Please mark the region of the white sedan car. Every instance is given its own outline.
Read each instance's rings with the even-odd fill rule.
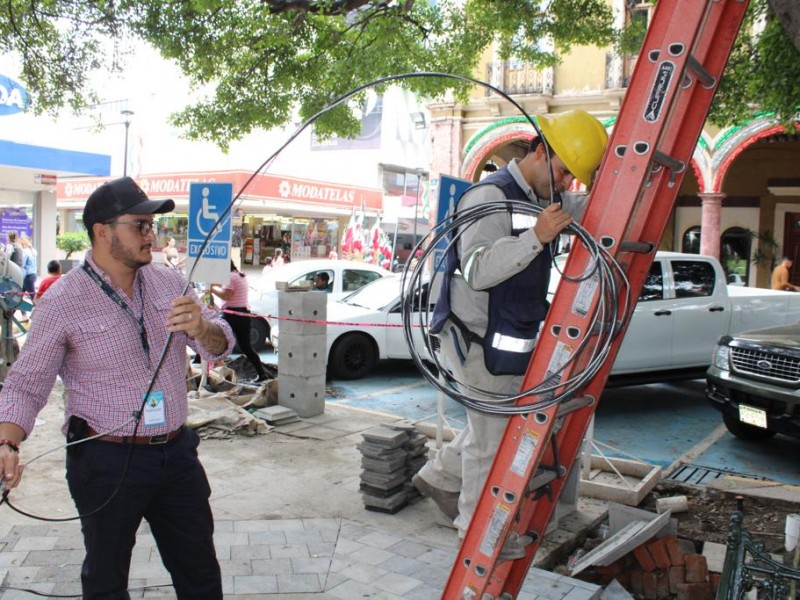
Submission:
[[[259,278],[258,284],[251,289],[249,296],[250,310],[256,315],[251,325],[251,339],[253,347],[256,351],[262,350],[270,338],[270,324],[266,316],[278,314],[278,290],[276,284],[283,281],[291,288],[309,290],[317,273],[328,273],[329,281],[327,292],[331,299],[339,299],[375,280],[391,275],[389,271],[368,263],[344,260],[315,259],[292,262],[275,268]]]
[[[401,274],[394,275],[377,280],[339,301],[329,299],[327,307],[327,337],[328,375],[339,379],[350,380],[364,377],[381,359],[411,359],[410,353],[404,337],[400,296]],[[279,325],[272,328],[272,344],[279,351]],[[422,286],[422,303],[429,303],[429,310],[434,309],[428,298],[428,283]],[[415,331],[417,338],[417,347],[423,348],[422,336]],[[414,313],[414,323],[418,323],[419,314]],[[420,307],[419,294],[414,305]]]
[[[672,261],[695,263],[713,270],[713,263],[708,258],[672,253],[659,253],[646,280],[623,343],[615,360],[612,373],[617,383],[700,377],[706,370],[716,340],[723,331],[708,318],[709,312],[727,297],[728,286],[711,286],[711,296],[676,296]],[[379,280],[337,302],[328,301],[327,328],[328,375],[340,379],[355,379],[365,376],[381,359],[410,359],[411,355],[403,333],[399,274]],[[560,280],[559,269],[563,268],[566,256],[555,259],[559,267],[551,272],[550,293],[554,293]],[[665,321],[660,317],[679,313],[691,326],[673,328],[672,321]],[[430,311],[437,297],[430,298],[427,285],[423,286],[421,306],[428,305]],[[415,329],[415,347],[424,352],[421,332]],[[272,343],[277,347],[278,327],[274,327]],[[711,310],[699,299],[714,299]],[[693,268],[690,273],[706,273],[707,269]],[[419,324],[419,314],[412,316],[413,324]],[[690,330],[696,341],[686,342]],[[711,326],[703,329],[704,322]]]

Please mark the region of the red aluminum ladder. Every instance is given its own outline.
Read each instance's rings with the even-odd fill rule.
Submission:
[[[582,224],[620,264],[629,281],[630,314],[646,278],[701,131],[721,75],[742,22],[749,0],[659,0],[625,97]],[[566,401],[510,418],[480,499],[443,592],[443,600],[516,599],[583,439],[622,340],[621,334],[613,340],[607,359],[578,396]],[[583,274],[593,259],[588,250],[579,244],[569,255],[563,276],[521,387],[525,390],[553,377],[564,357],[576,353],[576,359],[556,375],[558,384],[565,381],[588,361],[579,345],[582,338],[597,336],[597,331],[590,331],[592,311],[599,297],[596,280],[568,281]],[[523,559],[500,561],[497,557],[511,532],[533,537]],[[531,396],[523,401],[539,400],[543,396]]]

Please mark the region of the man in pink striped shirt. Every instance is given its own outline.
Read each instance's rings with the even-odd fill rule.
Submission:
[[[228,325],[198,299],[179,272],[151,264],[154,239],[153,215],[174,210],[173,200],[152,200],[127,176],[101,185],[88,199],[83,218],[93,245],[83,265],[57,281],[37,305],[36,318],[22,351],[7,376],[0,398],[0,475],[9,489],[19,485],[23,469],[18,460],[19,446],[32,431],[37,413],[45,406],[57,374],[67,390],[65,433],[70,441],[98,436],[90,441],[70,447],[67,454],[67,481],[81,519],[86,551],[82,575],[83,598],[126,599],[131,554],[142,517],[148,521],[179,598],[217,600],[222,598],[220,573],[213,545],[213,521],[208,500],[211,490],[196,451],[199,437],[187,427],[186,345],[212,362],[231,352],[234,338]]]

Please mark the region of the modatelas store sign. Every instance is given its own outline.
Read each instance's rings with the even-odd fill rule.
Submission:
[[[17,113],[24,112],[29,104],[29,95],[23,86],[7,76],[0,74],[0,116],[10,115]]]

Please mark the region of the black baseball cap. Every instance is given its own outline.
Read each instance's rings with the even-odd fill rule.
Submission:
[[[175,204],[172,199],[150,200],[142,189],[129,177],[123,177],[105,183],[98,187],[89,197],[86,203],[83,214],[83,221],[86,228],[90,231],[95,223],[105,223],[123,214],[145,215],[167,213],[174,210]]]

